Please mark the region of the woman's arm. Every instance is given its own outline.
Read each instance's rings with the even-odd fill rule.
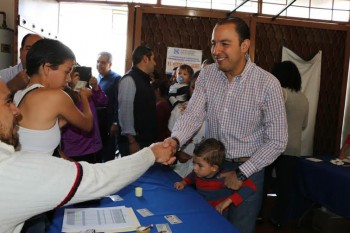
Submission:
[[[66,93],[61,90],[57,91],[57,103],[54,105],[58,107],[58,115],[60,115],[69,123],[87,132],[91,130],[93,126],[93,116],[90,107],[88,99],[91,94],[91,91],[87,89],[82,89],[79,93],[81,98],[82,108],[81,112],[74,104],[72,100]]]

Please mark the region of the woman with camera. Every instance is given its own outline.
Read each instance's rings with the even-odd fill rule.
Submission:
[[[31,152],[42,152],[51,155],[60,142],[61,138],[60,128],[68,122],[85,131],[90,131],[93,126],[93,116],[90,109],[88,99],[91,94],[91,90],[85,89],[80,89],[79,94],[82,105],[82,112],[78,109],[72,100],[63,90],[70,80],[70,75],[72,68],[75,63],[75,56],[72,50],[59,41],[48,39],[42,39],[33,45],[28,52],[26,61],[27,63],[27,74],[30,79],[27,87],[23,91],[18,91],[15,95],[14,101],[20,110],[21,116],[18,123],[20,127],[18,131],[21,150]]]

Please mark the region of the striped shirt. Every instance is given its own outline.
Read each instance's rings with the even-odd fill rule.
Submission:
[[[195,185],[197,192],[201,195],[207,200],[209,204],[215,207],[229,197],[231,199],[232,203],[235,207],[239,206],[239,205],[256,191],[256,185],[250,179],[246,179],[242,184],[242,187],[238,190],[234,190],[227,188],[224,184],[224,178],[218,178],[219,174],[234,170],[233,164],[224,161],[223,170],[219,172],[214,176],[210,178],[204,177],[199,177],[193,172],[191,173],[182,180],[184,182],[188,185]]]
[[[247,58],[247,63],[242,73],[229,82],[224,72],[218,69],[217,63],[208,66],[201,70],[200,74],[196,82],[195,90],[184,113],[175,124],[173,131],[172,136],[178,138],[182,146],[200,127],[203,121],[206,120],[206,138],[215,138],[223,142],[227,150],[226,156],[228,159],[244,157],[251,157],[238,168],[248,177],[259,171],[271,163],[284,151],[288,139],[286,114],[282,91],[279,81],[271,74],[252,63],[248,55]]]

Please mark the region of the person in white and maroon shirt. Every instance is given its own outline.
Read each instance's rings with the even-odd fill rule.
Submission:
[[[217,23],[213,30],[212,37],[212,53],[215,63],[207,66],[202,69],[197,80],[195,90],[183,115],[175,124],[171,137],[165,140],[178,147],[184,145],[200,127],[203,121],[207,122],[205,138],[215,138],[223,142],[227,150],[225,159],[238,164],[238,169],[234,172],[227,173],[221,177],[225,179],[225,184],[230,188],[238,190],[242,185],[243,181],[249,177],[257,186],[257,192],[248,198],[240,205],[230,210],[230,221],[243,233],[255,233],[255,221],[261,206],[264,174],[264,167],[272,163],[284,150],[288,141],[286,114],[282,91],[279,81],[271,74],[257,66],[250,59],[248,53],[250,45],[250,33],[248,25],[241,18],[233,17],[224,19]]]
[[[170,155],[176,152],[167,144],[158,143],[143,149],[133,155],[101,164],[90,164],[86,162],[72,162],[59,158],[38,153],[23,152],[15,151],[15,148],[18,142],[18,137],[16,127],[16,118],[19,114],[19,111],[12,102],[9,90],[4,83],[0,81],[0,185],[1,189],[0,200],[0,232],[13,233],[17,233],[21,232],[22,226],[26,220],[36,215],[66,204],[72,204],[98,198],[114,193],[140,177],[155,161],[167,165],[173,162],[175,158]]]

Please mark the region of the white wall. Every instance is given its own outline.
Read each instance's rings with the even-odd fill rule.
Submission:
[[[0,11],[2,11],[6,13],[6,19],[7,27],[13,30],[15,29],[15,16],[14,12],[15,6],[15,1],[13,0],[1,0],[0,3]],[[0,27],[2,24],[2,20],[3,20],[2,16],[0,16]]]

